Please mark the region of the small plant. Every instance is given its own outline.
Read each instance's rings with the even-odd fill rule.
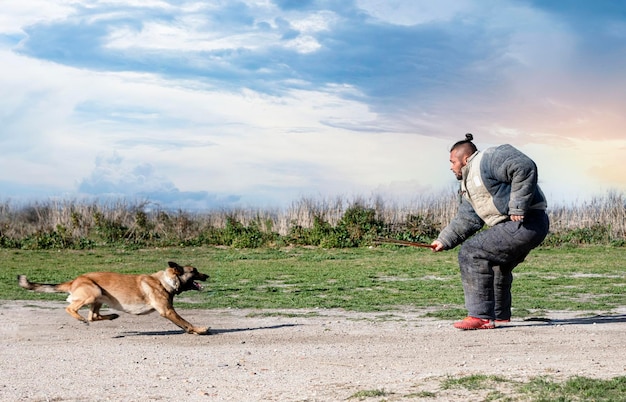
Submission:
[[[458,378],[449,377],[444,380],[441,385],[441,389],[464,388],[470,390],[476,390],[488,388],[488,384],[507,382],[505,378],[498,376],[477,374]]]
[[[405,395],[405,398],[436,398],[437,394],[433,392],[427,391],[422,391],[418,392]]]
[[[382,397],[390,395],[383,389],[376,389],[374,390],[367,390],[359,391],[350,396],[348,399],[364,399],[374,397]]]

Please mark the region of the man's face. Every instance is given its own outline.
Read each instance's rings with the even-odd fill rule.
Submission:
[[[455,150],[450,153],[451,172],[452,171],[458,180],[462,180],[462,169],[465,165],[466,167],[468,156],[463,156],[461,152],[458,152],[458,150]]]

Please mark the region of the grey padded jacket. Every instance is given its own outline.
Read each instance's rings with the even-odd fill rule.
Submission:
[[[524,215],[532,209],[546,210],[546,199],[537,183],[538,177],[536,164],[527,156],[512,146],[505,144],[474,153],[468,160],[467,164],[462,170],[460,205],[457,214],[439,235],[437,240],[443,244],[445,249],[453,248],[481,229],[484,225],[493,226],[501,222],[508,220],[510,215]]]

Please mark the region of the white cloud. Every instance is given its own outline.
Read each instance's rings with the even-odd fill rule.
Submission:
[[[212,32],[205,29],[201,30],[185,24],[186,21],[180,21],[174,25],[154,22],[144,23],[140,31],[130,27],[120,27],[113,30],[109,33],[106,47],[114,49],[136,49],[159,50],[193,51],[197,52],[202,51],[237,49],[255,49],[270,42],[277,42],[278,35],[270,33],[265,35],[254,32],[229,34],[218,32]]]
[[[139,193],[146,193],[165,192],[172,191],[176,189],[175,185],[166,177],[160,174],[153,165],[146,163],[134,164],[125,160],[115,152],[109,155],[101,154],[97,156],[95,163],[95,167],[90,175],[81,180],[78,191],[84,193],[92,195],[105,194],[114,194],[131,195]]]
[[[42,0],[14,1],[8,0],[0,1],[0,7],[4,10],[0,14],[0,32],[11,34],[19,33],[23,33],[23,28],[33,24],[63,19],[75,13],[74,5],[77,1],[69,0],[54,1]]]
[[[307,14],[295,16],[289,20],[291,26],[301,32],[308,34],[325,31],[327,31],[335,24],[339,22],[339,18],[334,12],[328,11],[322,11],[311,14]]]
[[[394,180],[411,180],[416,164],[413,150],[406,144],[416,137],[393,134],[362,134],[325,125],[324,120],[331,119],[355,126],[363,125],[362,120],[375,122],[379,116],[368,111],[367,106],[356,101],[348,101],[339,96],[356,89],[344,86],[332,86],[319,91],[292,90],[287,96],[275,97],[248,90],[237,93],[217,91],[210,88],[191,88],[188,82],[165,80],[149,74],[114,73],[98,73],[39,62],[5,52],[0,54],[0,59],[18,66],[10,78],[4,74],[3,87],[13,85],[12,100],[5,98],[5,112],[16,104],[15,98],[25,98],[15,129],[29,131],[29,152],[17,158],[5,157],[0,162],[0,169],[14,171],[13,180],[35,186],[45,183],[70,191],[80,184],[83,189],[118,191],[129,189],[145,192],[163,190],[160,185],[182,191],[234,194],[262,192],[271,187],[276,198],[285,200],[277,191],[302,194],[326,192],[339,193],[343,190],[364,191],[387,181],[392,170]],[[101,157],[115,152],[119,163]],[[12,139],[3,134],[1,142]]]
[[[376,0],[357,0],[357,6],[364,10],[373,17],[388,23],[399,25],[415,25],[427,23],[435,21],[440,22],[450,21],[459,15],[468,11],[475,7],[475,1],[469,0],[440,0],[436,1],[424,0],[388,0],[384,2]]]
[[[145,21],[139,29],[134,26],[121,26],[110,29],[105,47],[113,49],[127,49],[170,50],[192,52],[245,49],[253,50],[258,49],[284,46],[305,53],[313,52],[321,47],[314,35],[319,32],[328,30],[330,26],[338,20],[333,12],[324,11],[310,15],[302,15],[293,13],[284,15],[284,19],[290,27],[298,32],[297,36],[293,39],[285,41],[281,38],[281,33],[273,18],[266,20],[263,16],[267,10],[258,17],[255,25],[247,27],[233,27],[233,31],[226,31],[214,25],[205,10],[194,10],[191,14],[184,13],[171,22]],[[274,29],[270,30],[258,29],[259,22],[265,22]]]

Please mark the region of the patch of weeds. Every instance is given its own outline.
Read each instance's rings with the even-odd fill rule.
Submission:
[[[436,398],[437,394],[433,392],[427,391],[419,391],[421,392],[411,393],[403,396],[406,398]]]
[[[490,391],[487,395],[482,401],[485,402],[495,401],[502,402],[510,401],[514,400],[512,399],[503,393],[499,391]]]
[[[359,391],[350,396],[348,399],[357,399],[361,400],[372,397],[382,397],[390,395],[391,394],[387,392],[383,389],[377,389],[375,390],[365,390]]]
[[[445,390],[456,388],[464,388],[468,390],[475,390],[491,388],[494,383],[505,383],[510,381],[501,376],[477,374],[458,378],[448,377],[441,383],[441,388]]]
[[[609,379],[598,379],[576,376],[563,381],[545,376],[534,377],[528,381],[518,381],[495,375],[487,375],[478,374],[457,378],[449,376],[440,381],[440,393],[436,395],[429,392],[414,393],[404,396],[407,398],[444,397],[448,395],[446,391],[462,389],[469,391],[476,397],[480,394],[479,401],[510,401],[527,400],[535,402],[548,402],[557,401],[561,402],[578,401],[610,402],[615,401],[624,401],[626,394],[626,376],[616,377]]]
[[[555,381],[544,377],[537,377],[519,387],[520,392],[530,395],[533,401],[542,402],[554,401],[556,400],[563,401],[580,400],[602,402],[624,400],[626,393],[626,376],[617,377],[610,379],[594,379],[585,377],[575,376],[561,383]]]

